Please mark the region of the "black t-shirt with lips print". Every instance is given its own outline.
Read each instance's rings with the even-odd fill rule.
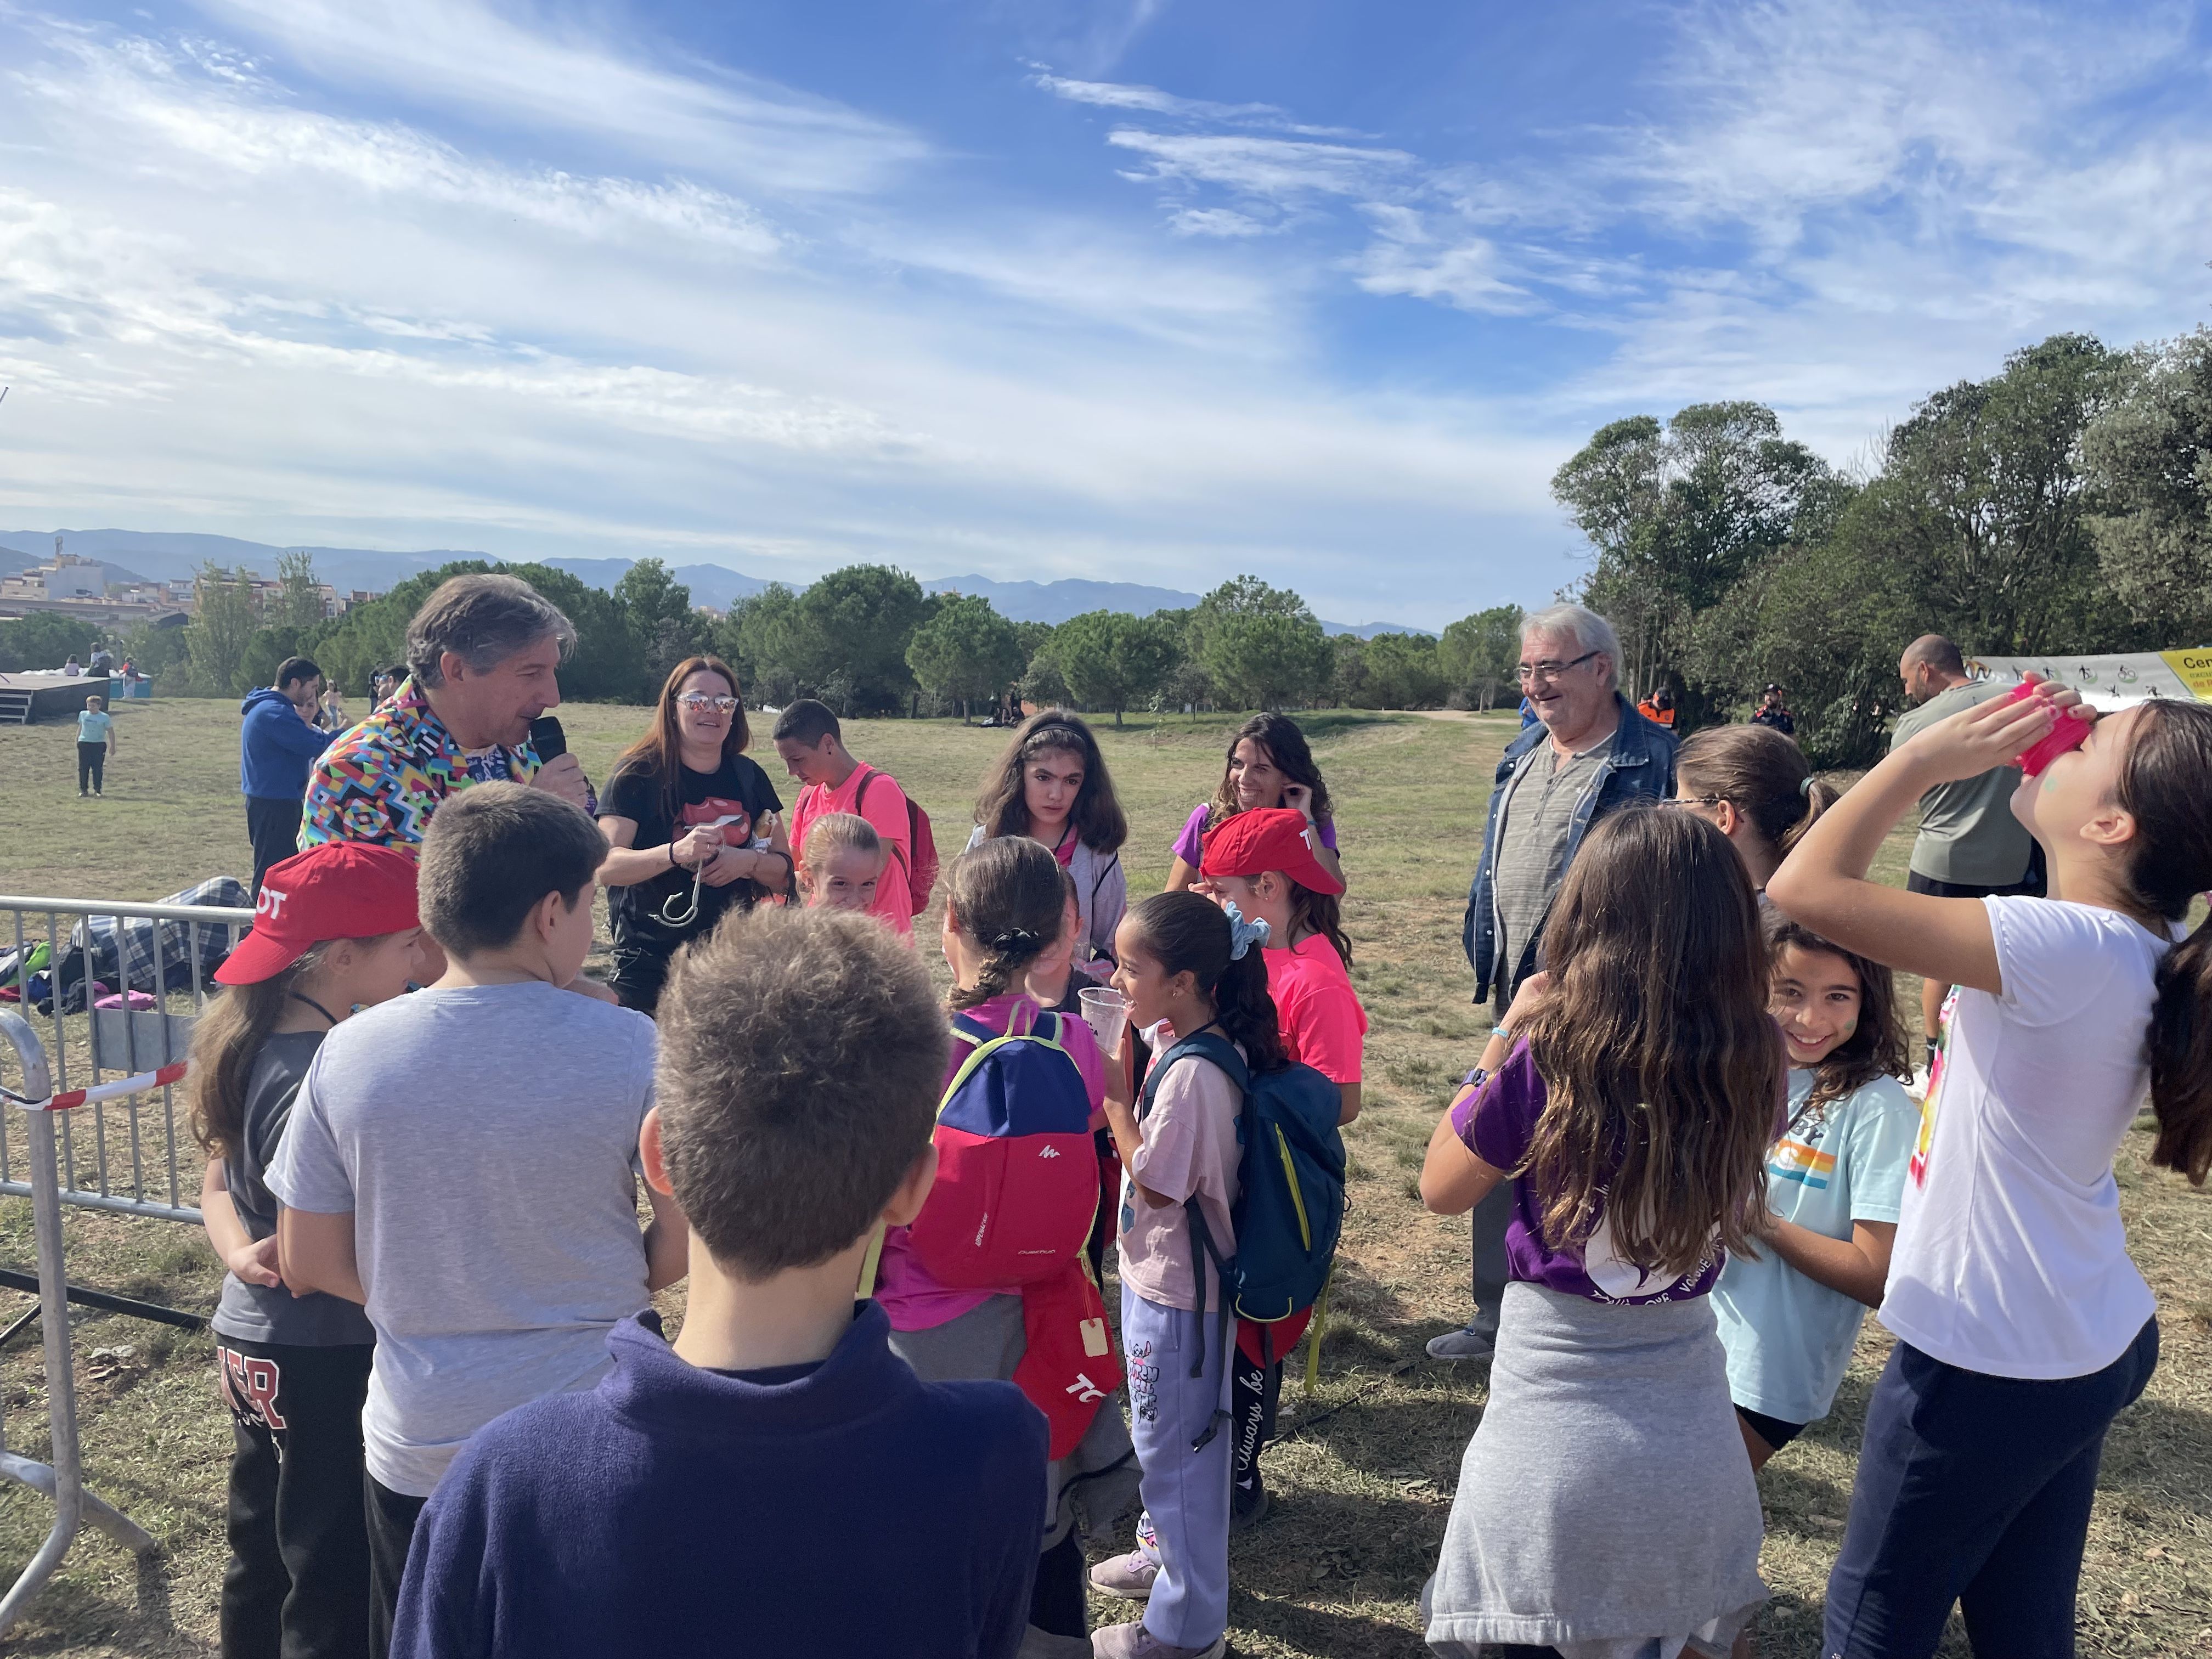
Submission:
[[[753,836],[757,822],[767,812],[782,813],[782,804],[769,776],[757,763],[742,755],[730,757],[712,774],[682,768],[677,813],[672,821],[659,777],[644,769],[625,769],[610,781],[600,812],[635,821],[638,827],[632,845],[641,848],[665,847],[701,824],[721,823],[726,844],[741,846]],[[763,890],[749,879],[717,886],[700,884],[697,915],[678,927],[663,918],[684,914],[690,906],[694,874],[689,867],[669,870],[645,882],[607,889],[615,950],[668,957],[684,942],[708,935],[731,908],[750,908]]]

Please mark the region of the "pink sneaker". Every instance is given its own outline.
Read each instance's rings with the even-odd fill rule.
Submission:
[[[1167,1644],[1154,1637],[1140,1621],[1108,1626],[1091,1632],[1092,1651],[1097,1659],[1224,1659],[1226,1652],[1225,1635],[1206,1648],[1188,1648]]]
[[[1104,1562],[1090,1569],[1089,1582],[1097,1590],[1122,1599],[1141,1602],[1149,1598],[1160,1568],[1139,1550]]]

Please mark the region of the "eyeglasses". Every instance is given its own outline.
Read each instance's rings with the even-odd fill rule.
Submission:
[[[1662,806],[1685,807],[1695,805],[1711,807],[1718,805],[1727,798],[1717,794],[1704,794],[1693,796],[1680,796],[1661,799],[1657,804]]]
[[[1523,684],[1536,681],[1550,682],[1555,680],[1569,671],[1577,667],[1601,653],[1594,650],[1568,662],[1540,661],[1534,665],[1522,664],[1518,666],[1516,672],[1518,680]]]
[[[679,700],[683,707],[695,714],[705,712],[710,708],[726,714],[733,712],[738,706],[738,699],[727,696],[711,696],[702,694],[690,694],[684,696]]]

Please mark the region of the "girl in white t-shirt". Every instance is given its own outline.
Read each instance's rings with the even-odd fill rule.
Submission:
[[[2212,881],[2212,707],[2154,700],[2100,719],[2070,691],[2042,689],[2026,701],[1994,700],[1926,728],[1890,755],[1815,824],[1768,884],[1777,906],[1846,949],[1959,988],[1922,1111],[1881,1319],[1900,1339],[1872,1397],[1848,1530],[1826,1595],[1824,1656],[1930,1655],[1953,1603],[1960,1603],[1976,1652],[2024,1659],[2073,1653],[2075,1594],[2105,1431],[2142,1391],[2157,1360],[2154,1298],[2127,1255],[2112,1162],[2148,1091],[2159,1125],[2151,1159],[2202,1184],[2212,1163],[2212,927],[2173,945],[2194,896]],[[2094,721],[2087,738],[2019,787],[2011,808],[2045,850],[2052,898],[1955,899],[1908,893],[1865,878],[1882,840],[1926,789],[2014,763],[2064,719]]]

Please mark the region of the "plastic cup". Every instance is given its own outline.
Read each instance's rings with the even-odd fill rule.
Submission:
[[[2024,752],[2017,762],[2026,776],[2032,779],[2040,775],[2057,757],[2087,740],[2094,722],[2076,717],[2066,710],[2061,709],[2051,732]],[[2033,696],[2044,683],[2026,680],[2008,696],[2007,702],[2017,702]]]
[[[1092,1030],[1102,1053],[1111,1054],[1116,1051],[1128,1017],[1128,1004],[1122,994],[1110,988],[1095,987],[1083,989],[1078,996],[1084,1018]]]

